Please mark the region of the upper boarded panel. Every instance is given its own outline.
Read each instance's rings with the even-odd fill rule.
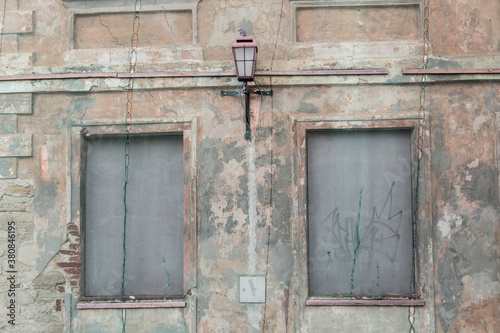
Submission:
[[[74,48],[79,49],[104,48],[114,48],[129,47],[131,38],[135,13],[131,12],[123,13],[77,14],[74,19]],[[142,12],[140,16],[139,46],[164,46],[178,44],[189,44],[193,43],[192,11],[188,10],[181,11],[166,11]]]
[[[328,43],[358,41],[414,40],[419,38],[419,4],[406,4],[405,5],[383,6],[364,5],[360,6],[344,6],[346,5],[301,7],[296,7],[296,42],[319,42]]]

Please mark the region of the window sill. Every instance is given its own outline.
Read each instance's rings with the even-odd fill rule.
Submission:
[[[306,306],[425,306],[425,300],[396,299],[373,300],[371,299],[356,299],[348,300],[344,299],[340,300],[330,299],[310,299],[306,301]]]
[[[185,301],[168,301],[166,302],[104,302],[80,302],[76,305],[78,310],[94,309],[117,309],[150,308],[183,308],[187,305]]]

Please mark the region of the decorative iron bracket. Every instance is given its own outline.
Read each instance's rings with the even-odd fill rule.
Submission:
[[[247,82],[245,81],[242,88],[238,91],[221,91],[221,97],[228,96],[234,96],[243,94],[245,96],[244,101],[245,114],[246,124],[246,133],[245,137],[247,140],[251,140],[250,131],[250,94],[256,94],[262,96],[273,96],[273,91],[271,90],[269,91],[253,90],[249,88]]]
[[[250,91],[250,93],[262,95],[260,96],[273,96],[273,92],[272,90],[268,91],[262,91],[258,90],[256,91]],[[238,91],[221,91],[221,95],[222,97],[227,96],[235,96],[240,94],[240,92]]]

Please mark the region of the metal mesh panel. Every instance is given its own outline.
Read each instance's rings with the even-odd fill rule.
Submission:
[[[184,232],[183,195],[184,178],[183,173],[183,145],[182,136],[145,136],[131,138],[129,170],[129,180],[127,192],[127,218],[125,272],[125,296],[174,296],[183,294],[183,236]],[[123,226],[124,214],[123,191],[125,175],[124,166],[124,139],[108,137],[101,140],[89,140],[87,149],[85,247],[85,296],[120,296],[123,267]]]
[[[311,296],[367,296],[376,297],[392,295],[409,295],[412,259],[411,194],[411,173],[410,130],[360,130],[358,131],[324,131],[308,133],[308,205],[309,259],[309,292]]]

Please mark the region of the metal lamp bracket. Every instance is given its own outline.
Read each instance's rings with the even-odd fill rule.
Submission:
[[[273,96],[273,90],[267,91],[255,90],[248,88],[248,85],[246,81],[244,81],[242,90],[236,91],[221,91],[221,97],[228,96],[234,96],[244,94],[245,98],[244,99],[245,117],[246,121],[246,133],[245,137],[248,141],[251,139],[250,132],[250,94],[255,94],[263,96]]]
[[[272,90],[268,91],[262,91],[259,90],[255,91],[251,91],[251,93],[256,94],[263,96],[273,96],[273,92]],[[221,91],[221,95],[222,97],[229,96],[235,96],[240,94],[240,92],[238,91]]]

